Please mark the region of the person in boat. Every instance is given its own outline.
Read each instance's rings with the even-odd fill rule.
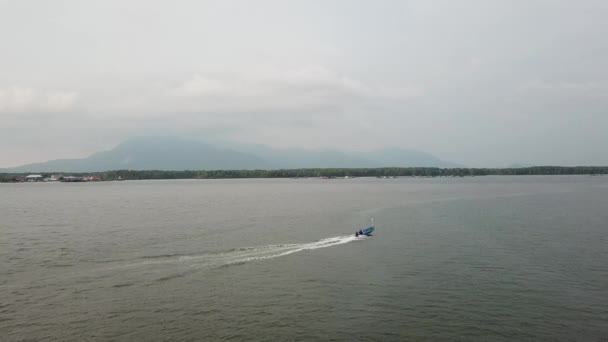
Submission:
[[[363,231],[361,230],[359,230],[358,234],[361,235],[363,235]]]
[[[359,232],[357,230],[355,233],[355,237],[358,237],[359,236]]]

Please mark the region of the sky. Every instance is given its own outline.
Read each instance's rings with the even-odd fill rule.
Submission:
[[[338,149],[350,151],[394,147],[426,151],[446,160],[474,167],[499,167],[513,164],[558,165],[608,165],[608,0],[449,0],[373,1],[347,0],[169,1],[147,0],[64,1],[0,0],[0,168],[59,158],[77,158],[110,148],[129,138],[139,136],[170,135],[212,141],[264,144],[277,148]]]

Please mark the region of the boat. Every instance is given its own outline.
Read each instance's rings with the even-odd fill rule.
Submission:
[[[356,232],[355,235],[356,237],[361,236],[371,236],[374,231],[375,231],[375,227],[373,222],[373,218],[371,218],[371,225],[368,227],[364,229],[362,229]]]

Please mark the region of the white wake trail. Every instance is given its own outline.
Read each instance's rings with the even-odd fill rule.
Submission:
[[[243,251],[234,251],[217,255],[205,256],[204,255],[191,257],[203,262],[194,266],[211,266],[218,267],[245,263],[253,261],[271,259],[297,253],[302,251],[320,249],[348,243],[354,241],[361,240],[353,236],[341,236],[323,239],[315,242],[298,244],[273,245],[248,248]],[[191,260],[190,257],[184,257],[182,261]]]
[[[240,248],[229,251],[199,254],[187,255],[148,256],[144,257],[146,260],[110,267],[110,269],[121,269],[139,267],[157,267],[163,265],[178,264],[184,266],[196,268],[214,268],[245,263],[260,260],[272,259],[308,250],[312,250],[340,245],[355,241],[360,241],[365,239],[350,236],[340,236],[327,238],[314,242],[295,244],[283,244]]]

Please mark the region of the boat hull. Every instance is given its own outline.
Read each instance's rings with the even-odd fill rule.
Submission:
[[[359,235],[364,235],[369,236],[374,232],[375,228],[373,225],[362,230],[362,233]]]

